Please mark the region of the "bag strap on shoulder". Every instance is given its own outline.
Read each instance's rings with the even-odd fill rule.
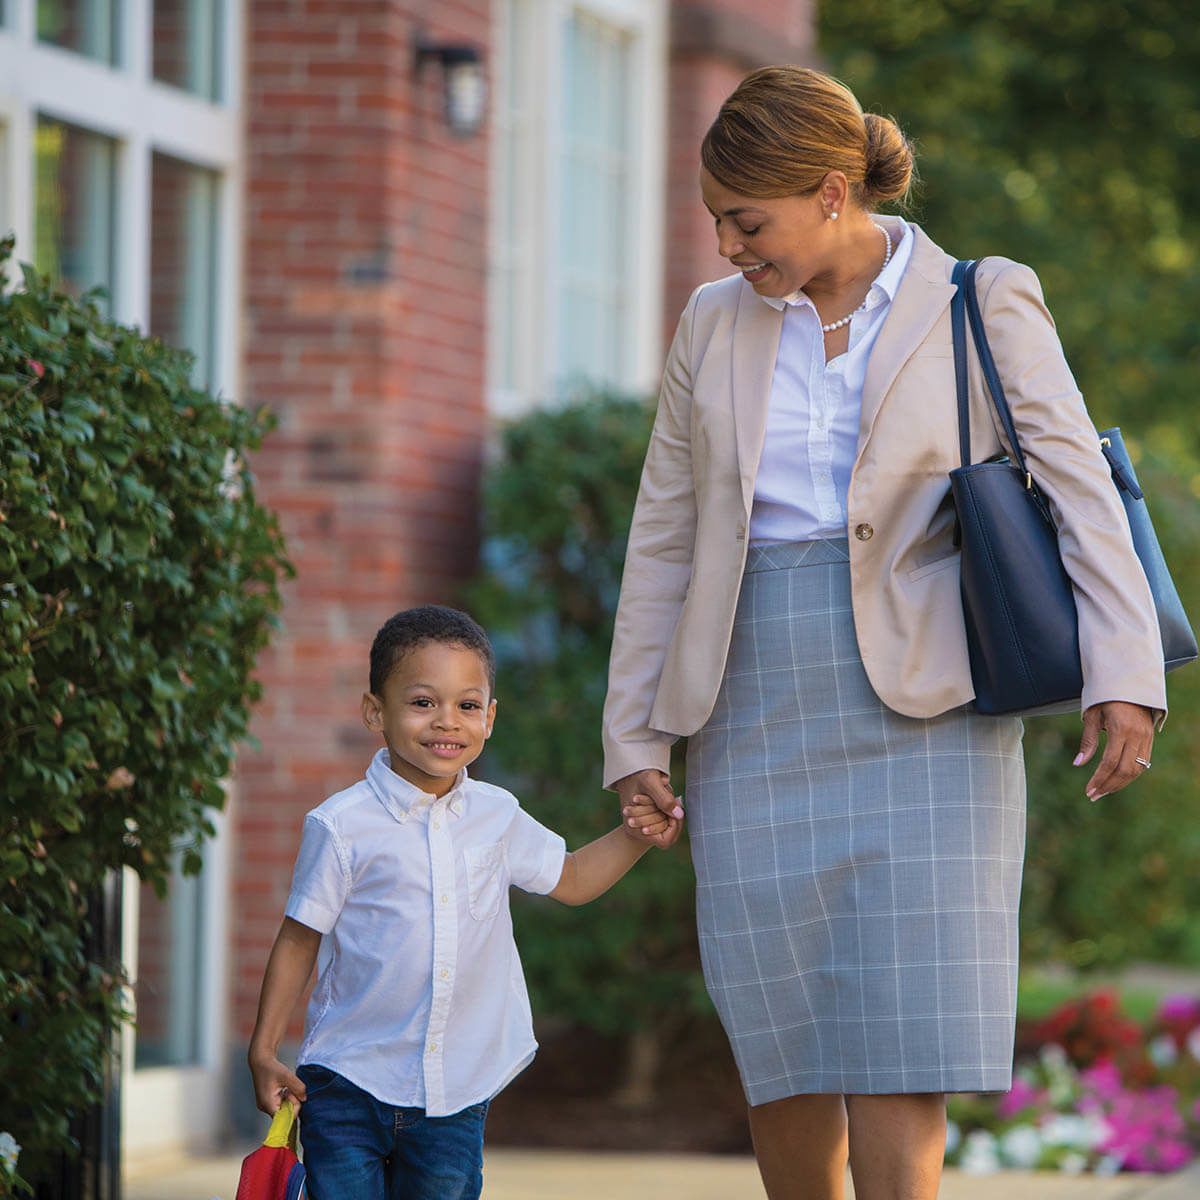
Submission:
[[[1011,412],[989,344],[976,289],[975,277],[978,266],[978,260],[960,260],[955,267],[952,280],[959,288],[952,302],[952,318],[960,429],[960,448],[963,466],[970,464],[969,424],[966,367],[965,334],[963,327],[963,308],[970,323],[973,339],[987,389],[1011,452],[1015,464],[1025,478],[1027,488],[1037,491],[1025,461]]]
[[[959,431],[961,466],[965,467],[971,464],[969,403],[965,330],[966,321],[965,315],[964,281],[967,270],[974,265],[972,260],[959,260],[953,269],[952,280],[956,290],[951,302],[952,343],[955,372]]]
[[[965,275],[965,304],[977,352],[986,384],[1018,469],[1025,475],[1027,487],[1032,487],[1032,482],[1017,435],[1014,421],[989,344],[975,285],[975,277],[978,265],[977,261],[970,264]]]
[[[1011,413],[988,341],[975,287],[976,259],[957,262],[952,278],[958,289],[952,301],[952,333],[954,348],[960,434],[960,449],[964,467],[970,465],[969,406],[963,309],[970,322],[974,343],[987,388],[1011,452],[1011,457],[1025,484],[1026,494],[1036,505],[1043,519],[1053,528],[1054,520],[1048,503],[1027,467]]]

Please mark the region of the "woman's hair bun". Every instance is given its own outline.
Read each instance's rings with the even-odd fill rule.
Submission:
[[[911,145],[896,123],[888,117],[869,113],[864,116],[866,132],[865,173],[863,184],[863,200],[868,207],[889,201],[903,198],[909,190],[914,172],[914,155]]]

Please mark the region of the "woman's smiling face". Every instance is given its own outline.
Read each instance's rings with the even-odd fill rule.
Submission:
[[[760,295],[776,298],[787,296],[804,287],[815,276],[829,269],[833,242],[820,190],[808,196],[757,198],[740,195],[721,184],[705,168],[701,168],[700,183],[704,204],[714,218],[720,254],[731,262]]]

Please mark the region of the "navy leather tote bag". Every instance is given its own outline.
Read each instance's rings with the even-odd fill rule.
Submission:
[[[951,280],[958,286],[951,310],[962,466],[949,472],[960,527],[962,600],[977,712],[993,715],[1031,715],[1077,709],[1083,687],[1074,592],[1059,552],[1057,532],[1048,503],[1028,470],[985,331],[975,287],[976,262],[959,261]],[[1154,597],[1162,639],[1166,671],[1197,659],[1197,643],[1168,570],[1119,428],[1100,433],[1100,445],[1128,516],[1134,544]],[[972,464],[970,455],[966,325],[968,319],[985,382],[1013,457]]]

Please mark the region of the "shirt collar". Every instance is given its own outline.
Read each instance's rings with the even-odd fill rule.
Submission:
[[[460,771],[450,791],[440,798],[424,792],[392,770],[387,748],[383,747],[374,755],[366,774],[366,781],[390,815],[400,823],[405,823],[414,810],[444,804],[453,815],[460,816],[463,810],[463,799],[468,776],[466,767]]]
[[[886,295],[889,301],[893,300],[911,254],[913,237],[907,222],[898,218],[876,218],[875,223],[886,227],[893,240],[893,250],[887,266],[883,268],[872,283],[872,288],[879,287]],[[760,297],[765,303],[778,310],[783,310],[790,306],[811,306],[811,301],[803,289],[799,289],[784,297]]]

